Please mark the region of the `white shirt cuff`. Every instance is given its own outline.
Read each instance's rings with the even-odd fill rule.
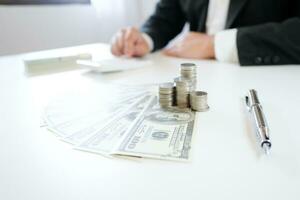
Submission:
[[[149,47],[150,51],[151,52],[154,48],[154,43],[152,39],[148,34],[144,33],[142,33],[142,36],[145,40]]]
[[[230,30],[225,30],[220,32],[215,35],[215,51],[216,59],[221,62],[225,62],[238,63],[239,61],[238,57],[238,53],[236,41],[237,37],[237,29],[228,29]]]

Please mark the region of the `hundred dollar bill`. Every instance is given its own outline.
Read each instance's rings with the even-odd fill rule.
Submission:
[[[94,121],[91,121],[92,124],[91,124],[84,129],[74,132],[66,137],[65,137],[61,139],[72,144],[76,145],[80,144],[88,138],[95,134],[110,124],[115,121],[128,112],[132,107],[141,97],[134,96],[130,98],[121,102],[121,103],[110,108],[109,109],[106,113],[99,113],[98,116],[98,120]]]
[[[142,111],[149,102],[151,95],[146,95],[138,100],[126,109],[126,111],[119,115],[107,124],[102,128],[96,131],[96,133],[94,134],[79,145],[75,147],[75,149],[93,152],[98,153],[105,155],[109,155],[115,146],[120,140],[127,129],[130,125],[136,118],[138,114]]]
[[[194,124],[194,113],[190,111],[185,111],[185,112],[173,110],[162,110],[158,104],[157,97],[152,97],[149,103],[140,114],[132,125],[127,130],[117,147],[112,154],[119,155],[143,157],[152,158],[172,160],[180,160],[184,161],[189,160]]]
[[[63,113],[59,114],[59,112],[53,113],[49,112],[45,112],[45,117],[48,127],[48,129],[60,136],[62,140],[66,141],[72,144],[77,144],[83,141],[87,137],[94,133],[101,128],[107,123],[126,110],[126,108],[135,102],[139,96],[133,95],[135,96],[128,97],[117,103],[112,105],[99,105],[102,108],[94,107],[95,111],[91,113],[91,112],[79,115],[76,114],[76,106],[73,111],[75,113],[71,116],[65,118]]]

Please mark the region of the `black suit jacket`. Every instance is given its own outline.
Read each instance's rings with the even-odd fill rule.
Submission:
[[[237,39],[238,56],[241,65],[263,65],[286,64],[300,64],[300,0],[231,0],[226,25],[226,29],[234,28],[238,28]],[[154,51],[162,48],[173,38],[180,33],[185,23],[189,22],[191,31],[205,32],[205,25],[209,0],[160,0],[153,15],[145,23],[142,28],[143,31],[150,35],[154,42]]]

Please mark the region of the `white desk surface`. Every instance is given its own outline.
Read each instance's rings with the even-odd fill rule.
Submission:
[[[61,141],[53,134],[39,127],[40,106],[46,103],[49,99],[71,89],[83,90],[87,87],[106,83],[144,84],[171,81],[178,73],[178,65],[186,60],[171,58],[157,54],[149,56],[155,61],[152,67],[104,75],[89,72],[88,70],[80,69],[50,75],[31,77],[24,76],[23,55],[0,57],[0,200],[117,200],[121,199],[136,200],[167,200],[208,200],[233,199],[254,200],[260,199],[267,200],[300,200],[300,134],[299,130],[300,98],[300,66],[241,67],[237,65],[220,63],[213,61],[192,61],[200,65],[198,76],[200,88],[208,92],[210,111],[198,114],[198,129],[194,139],[191,162],[183,163],[153,160],[145,160],[138,162],[121,159],[108,159],[96,154],[87,153],[75,150],[69,145]],[[270,157],[260,156],[254,134],[249,124],[243,101],[243,98],[249,88],[254,88],[258,90],[270,127],[273,147]],[[111,57],[107,45],[98,44],[43,52],[29,55],[35,57],[64,53],[85,52],[94,52],[105,58]]]

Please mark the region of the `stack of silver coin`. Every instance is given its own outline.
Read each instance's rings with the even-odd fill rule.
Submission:
[[[180,67],[180,73],[182,78],[187,79],[191,81],[194,88],[195,89],[196,89],[197,81],[197,66],[193,63],[182,63]]]
[[[192,63],[184,63],[180,65],[180,77],[174,79],[174,83],[164,83],[159,86],[159,103],[162,108],[171,108],[172,106],[176,106],[181,109],[188,109],[192,108],[192,110],[202,112],[206,111],[210,108],[207,103],[207,93],[202,91],[196,91],[197,79],[197,66]],[[175,87],[174,85],[175,82]]]
[[[204,112],[208,110],[209,108],[209,107],[207,103],[207,93],[202,91],[195,91],[190,93],[190,101],[192,110],[200,112]]]
[[[164,108],[170,108],[174,105],[175,99],[175,90],[174,83],[170,82],[166,83],[164,83],[159,85],[159,102],[161,107]]]
[[[189,96],[190,92],[194,91],[194,87],[193,82],[187,79],[180,77],[176,78],[174,80],[176,87],[176,105],[180,108],[189,108],[190,106],[190,100]]]

